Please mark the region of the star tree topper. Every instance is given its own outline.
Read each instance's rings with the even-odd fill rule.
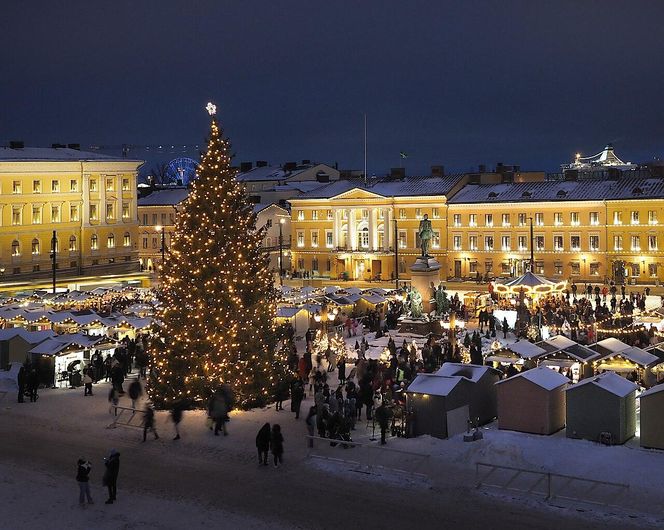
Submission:
[[[206,106],[206,109],[210,116],[212,116],[216,114],[216,104],[215,106],[212,102],[208,102]]]

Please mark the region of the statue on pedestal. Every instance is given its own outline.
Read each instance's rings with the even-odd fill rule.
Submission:
[[[450,302],[447,295],[445,288],[441,282],[438,287],[435,294],[436,306],[436,315],[442,315],[446,314],[449,310],[450,306]]]
[[[423,304],[422,297],[418,290],[412,287],[408,291],[406,306],[408,311],[408,316],[413,319],[417,319],[422,318],[423,314]]]
[[[430,242],[434,234],[431,221],[428,218],[428,214],[424,214],[424,216],[419,225],[418,235],[420,239],[420,245],[422,253],[422,257],[429,257],[428,250],[429,250]]]

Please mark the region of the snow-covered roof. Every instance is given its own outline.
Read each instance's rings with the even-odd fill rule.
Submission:
[[[611,353],[601,359],[603,360],[618,356],[620,356],[642,367],[648,367],[656,365],[660,362],[660,358],[655,355],[637,347],[628,347],[628,348],[617,352]]]
[[[13,149],[9,147],[0,147],[0,161],[91,161],[96,160],[126,162],[130,161],[141,162],[137,160],[131,160],[123,158],[106,155],[96,152],[82,151],[78,149],[64,148],[56,148],[26,147],[17,149]]]
[[[138,206],[176,206],[187,199],[190,190],[185,187],[174,187],[172,188],[158,189],[148,195],[138,199]]]
[[[50,330],[29,331],[21,327],[15,327],[17,328],[0,329],[0,341],[9,340],[17,336],[19,336],[30,344],[37,344],[47,339],[56,335],[56,333]]]
[[[447,396],[460,383],[463,378],[459,376],[443,376],[436,374],[419,374],[410,384],[407,389],[407,392],[440,396]]]
[[[610,337],[596,343],[597,351],[604,355],[619,352],[627,349],[631,346],[613,337]]]
[[[508,345],[506,348],[516,353],[520,356],[524,358],[529,359],[534,358],[546,353],[546,350],[528,341],[523,340]]]
[[[664,392],[664,383],[660,384],[652,387],[644,392],[643,392],[637,397],[638,399],[662,392],[663,390]]]
[[[280,318],[292,318],[303,309],[299,307],[278,307],[277,309],[276,316]]]
[[[376,304],[384,302],[386,300],[383,296],[376,294],[366,293],[361,295],[361,298],[372,304]]]
[[[547,340],[537,343],[538,346],[545,350],[547,355],[562,352],[568,356],[573,358],[579,361],[584,362],[591,360],[600,356],[600,354],[586,346],[577,343],[562,335],[557,335]]]
[[[602,374],[582,380],[574,385],[569,386],[565,391],[573,391],[586,385],[592,385],[605,390],[619,397],[624,397],[637,390],[638,386],[634,383],[612,372],[606,372]]]
[[[553,390],[571,382],[569,379],[558,372],[550,368],[543,366],[524,371],[507,379],[505,379],[497,382],[496,384],[501,384],[505,382],[514,380],[518,378],[523,378],[547,390]]]
[[[436,375],[443,376],[461,376],[473,382],[477,382],[488,372],[493,372],[499,374],[496,370],[488,366],[484,366],[461,363],[455,363],[445,362],[442,366],[436,373]]]

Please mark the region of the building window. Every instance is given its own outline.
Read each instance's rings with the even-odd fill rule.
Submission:
[[[174,225],[175,223],[174,219],[174,215],[173,213],[169,213],[169,225]],[[270,227],[272,226],[271,221],[270,219]]]
[[[554,247],[554,251],[563,251],[564,247],[563,236],[561,235],[554,235],[553,237]]]
[[[554,265],[554,274],[557,275],[562,275],[563,273],[563,266],[561,262],[555,262]]]
[[[73,179],[71,180],[70,181],[70,191],[73,192],[77,192],[78,190],[78,184],[77,180]]]
[[[638,225],[639,223],[639,211],[631,211],[630,221],[632,225]]]
[[[326,247],[328,248],[332,248],[333,246],[333,231],[331,230],[326,230],[325,234],[326,240]]]
[[[616,225],[622,225],[622,212],[620,211],[615,211],[613,215],[613,224]]]
[[[98,208],[96,204],[90,204],[89,211],[90,220],[93,221],[97,221],[98,219]]]
[[[523,251],[527,250],[527,237],[522,235],[521,235],[519,236],[518,237],[518,245],[517,247],[519,251]]]
[[[503,213],[502,216],[502,226],[505,227],[509,227],[511,224],[510,214],[508,213]]]
[[[469,272],[472,274],[476,274],[478,271],[477,265],[477,261],[471,261],[469,264]]]
[[[347,218],[348,220],[348,210],[344,209],[343,211],[342,209],[342,219],[346,220]]]
[[[580,219],[579,212],[571,212],[570,215],[570,222],[571,226],[579,226],[580,223]]]
[[[580,263],[578,262],[572,262],[571,265],[571,275],[580,275]]]
[[[590,224],[591,226],[595,226],[599,225],[599,212],[590,212],[589,217]]]
[[[526,220],[527,218],[525,213],[519,213],[518,216],[518,225],[521,226],[525,226],[526,224]]]
[[[503,251],[510,251],[511,249],[511,237],[508,235],[505,235],[501,236],[501,247]]]
[[[31,251],[33,255],[39,255],[40,253],[40,245],[39,240],[35,238],[32,241],[31,247]]]
[[[640,276],[640,266],[638,263],[634,263],[632,264],[631,265],[631,276],[636,277]]]
[[[314,247],[318,247],[319,239],[318,241],[319,234],[317,230],[311,232],[311,246]]]
[[[33,206],[32,209],[32,224],[41,224],[42,222],[42,207],[40,206]]]
[[[614,238],[614,250],[619,251],[619,250],[623,250],[623,239],[621,235],[615,235]]]
[[[107,203],[106,206],[106,219],[109,220],[113,220],[115,219],[114,208],[114,204],[112,203]]]
[[[478,238],[476,235],[472,235],[470,236],[469,237],[469,250],[475,251],[478,250]]]
[[[543,226],[544,224],[544,217],[543,213],[535,213],[535,225],[539,226]]]
[[[406,211],[404,208],[400,208],[399,211],[399,218],[402,219],[406,219]]]
[[[536,261],[535,264],[535,272],[538,274],[544,274],[544,262],[542,261]]]
[[[115,186],[114,185],[114,178],[110,177],[108,178],[106,178],[106,191],[110,192],[114,191]]]
[[[124,220],[128,220],[130,217],[130,211],[129,204],[124,203],[122,206],[122,219]]]
[[[297,213],[297,217],[298,221],[300,221],[304,220],[304,212],[303,210],[299,210]]]
[[[18,240],[14,240],[12,243],[12,256],[20,256],[20,245]]]
[[[51,208],[51,219],[53,223],[57,223],[61,222],[61,209],[59,205],[52,205]]]
[[[640,241],[640,236],[636,235],[632,235],[631,238],[631,250],[633,251],[637,251],[641,250]]]
[[[19,180],[15,180],[13,181],[12,190],[13,194],[21,194],[22,190],[21,181]]]
[[[489,260],[485,261],[485,272],[487,276],[492,276],[493,270],[493,262],[492,260]]]
[[[485,226],[488,227],[492,227],[493,225],[493,214],[485,214]]]
[[[511,274],[511,266],[509,262],[502,262],[501,265],[501,273],[504,274]]]
[[[576,235],[572,235],[571,237],[570,235],[570,249],[573,251],[580,251],[580,236]]]
[[[435,219],[439,219],[440,217],[439,208],[435,207],[433,208],[432,209],[432,218]]]
[[[22,219],[22,208],[19,206],[12,206],[12,225],[21,225]],[[34,215],[34,211],[33,209],[33,213]],[[41,217],[41,212],[40,215]]]
[[[110,248],[115,248],[115,242],[114,233],[113,235],[112,233],[108,235],[107,240],[107,248],[112,249]]]
[[[52,180],[52,184],[51,191],[54,193],[58,193],[60,190],[60,184],[59,180]]]
[[[403,249],[407,248],[407,232],[404,230],[399,230],[398,237],[399,248]]]
[[[129,232],[125,232],[124,236],[123,237],[123,246],[127,247],[131,246],[131,237]]]
[[[33,193],[41,193],[42,189],[41,188],[41,181],[39,180],[34,180],[33,183]]]
[[[453,214],[453,226],[456,227],[460,227],[461,225],[461,215],[459,214]]]
[[[331,272],[332,267],[332,263],[331,259],[328,258],[326,261],[326,272]]]
[[[333,210],[327,210],[327,218],[328,220],[332,220],[334,219]]]
[[[152,216],[152,225],[157,225],[158,223],[158,217],[156,213],[153,213]]]
[[[470,214],[469,217],[469,226],[472,227],[476,227],[477,225],[477,214]]]
[[[130,183],[130,179],[126,178],[123,178],[122,181],[122,191],[130,191],[131,189]]]
[[[491,251],[494,249],[494,240],[493,236],[485,236],[484,245],[484,250]]]
[[[98,248],[98,236],[95,234],[94,233],[91,237],[91,250],[97,250]]]
[[[90,179],[89,184],[89,188],[91,192],[94,192],[98,191],[97,184],[97,180],[95,179]]]
[[[399,261],[399,273],[403,274],[404,273],[406,272],[406,265],[405,260],[401,259]]]
[[[462,240],[461,235],[453,235],[453,250],[461,250],[462,242]]]
[[[144,212],[143,217],[143,223],[141,224],[145,225],[143,226],[148,225],[148,214],[145,214]]]
[[[312,271],[318,271],[319,267],[318,259],[319,258],[315,257],[313,258],[312,259],[312,266],[311,264]]]
[[[594,276],[598,276],[599,274],[599,268],[600,264],[596,262],[592,262],[589,266],[589,271],[590,275]]]
[[[652,263],[648,264],[648,273],[651,278],[656,278],[658,274],[658,268],[656,263]]]
[[[589,238],[589,250],[592,251],[598,251],[600,246],[599,239],[600,239],[598,235],[590,235]]]
[[[362,209],[361,211],[361,215],[362,219],[366,219],[365,220],[369,218],[369,210],[367,209]]]
[[[167,214],[165,213],[161,213],[160,218],[161,216],[161,220],[160,224],[163,226],[165,226],[167,223]],[[268,225],[271,226],[271,225],[272,224]]]
[[[368,228],[365,227],[365,228],[359,231],[358,234],[358,239],[359,247],[364,248],[369,248],[369,233]]]
[[[440,247],[440,232],[438,231],[433,231],[433,236],[431,241],[431,245],[433,249],[439,249]]]
[[[650,225],[654,225],[658,224],[658,222],[657,211],[651,209],[648,213],[648,222]]]
[[[304,231],[297,231],[297,246],[300,247],[304,247],[305,242],[304,235]]]
[[[312,220],[318,220],[318,212],[317,210],[313,210],[312,213]]]
[[[148,247],[148,237],[144,236],[142,239],[142,247],[143,249],[147,249]]]
[[[648,235],[648,247],[650,251],[654,251],[658,250],[658,246],[657,235]]]
[[[78,205],[70,205],[70,222],[78,222],[79,220],[79,212]]]
[[[75,236],[73,234],[69,239],[69,251],[71,252],[75,252],[77,249],[77,240]]]
[[[560,212],[555,212],[554,215],[554,225],[557,226],[562,226],[563,224],[563,220],[562,213]]]
[[[545,250],[545,236],[541,235],[537,235],[536,237],[535,235],[535,240],[536,250],[541,251]]]
[[[416,208],[416,219],[422,219],[423,215],[422,210],[421,208]]]

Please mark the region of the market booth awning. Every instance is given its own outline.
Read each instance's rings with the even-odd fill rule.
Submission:
[[[504,281],[499,281],[493,282],[495,292],[502,294],[518,294],[522,291],[526,294],[545,294],[553,292],[559,292],[564,290],[566,286],[566,281],[561,281],[557,282],[535,274],[531,272],[528,272],[516,278],[511,278]]]

